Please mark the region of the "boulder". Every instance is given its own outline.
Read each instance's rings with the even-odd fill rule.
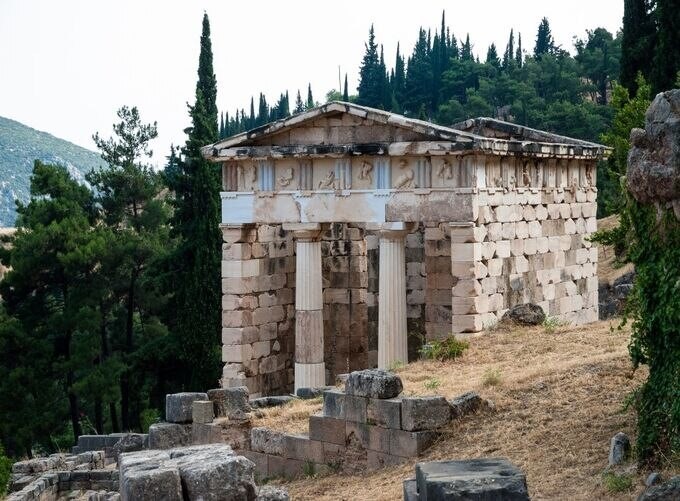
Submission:
[[[206,393],[187,392],[171,394],[166,395],[166,421],[170,423],[192,423],[192,406],[194,401],[199,400],[208,400],[208,397]]]
[[[455,419],[462,417],[470,413],[475,412],[484,404],[484,401],[478,393],[471,391],[472,392],[467,392],[449,401],[451,412],[451,417]]]
[[[144,449],[147,436],[144,434],[131,433],[122,436],[118,442],[113,446],[113,458],[117,461],[120,453],[138,451]]]
[[[242,387],[224,388],[214,389],[207,391],[208,399],[212,401],[214,405],[215,417],[227,417],[231,419],[246,419],[248,414],[251,410],[249,399],[249,392],[247,387],[243,386]]]
[[[610,466],[620,465],[628,458],[631,448],[629,437],[625,433],[619,432],[611,438],[608,461]]]
[[[346,394],[371,398],[386,399],[397,397],[402,391],[403,387],[401,379],[395,374],[388,371],[377,369],[367,369],[369,370],[355,371],[348,376],[345,386],[345,390]]]
[[[142,467],[140,468],[132,468],[127,471],[125,475],[121,475],[120,480],[120,491],[121,501],[155,501],[161,499],[169,501],[183,501],[181,480],[178,469],[171,467],[166,467],[150,468]]]
[[[289,501],[289,495],[287,491],[283,488],[276,487],[271,485],[265,485],[261,487],[260,486],[257,497],[257,501]]]
[[[504,321],[510,321],[524,325],[541,325],[545,320],[546,316],[541,306],[531,303],[526,303],[528,304],[516,305],[505,312],[501,320]]]
[[[403,397],[401,404],[401,422],[403,430],[410,431],[433,430],[445,425],[451,420],[451,412],[449,404],[443,396],[432,396],[430,397]]]
[[[416,464],[416,480],[418,499],[426,499],[430,501],[439,501],[457,499],[471,500],[528,501],[529,499],[525,475],[515,466],[506,459],[496,458],[482,458],[477,459],[454,461],[441,461],[421,463]]]
[[[657,94],[646,113],[644,129],[632,129],[630,136],[631,147],[629,153],[626,179],[629,190],[638,202],[649,203],[672,204],[676,217],[680,219],[680,88]]]
[[[680,476],[675,476],[666,482],[647,488],[637,499],[640,501],[674,501],[680,499]]]
[[[154,423],[149,428],[149,449],[168,449],[188,445],[191,441],[191,436],[190,429],[185,425],[170,423]]]
[[[661,477],[659,473],[657,472],[653,472],[648,475],[648,476],[645,481],[645,486],[650,487],[657,484],[661,482]]]

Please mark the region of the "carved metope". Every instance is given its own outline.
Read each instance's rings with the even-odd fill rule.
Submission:
[[[364,160],[361,165],[361,169],[359,175],[359,179],[366,180],[371,184],[373,183],[372,172],[374,167],[372,163]]]

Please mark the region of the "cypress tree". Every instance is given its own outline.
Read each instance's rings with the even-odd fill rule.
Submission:
[[[508,43],[505,50],[502,63],[503,69],[507,70],[512,64],[514,60],[515,55],[514,46],[514,31],[512,28],[509,37]]]
[[[349,102],[348,85],[348,81],[347,72],[345,75],[343,91],[343,101],[345,102]]]
[[[197,80],[194,106],[188,107],[193,127],[188,129],[188,137],[183,152],[183,160],[180,164],[181,172],[177,183],[171,187],[175,194],[172,230],[180,239],[172,261],[174,268],[172,288],[174,292],[172,311],[175,315],[173,331],[185,365],[183,372],[185,387],[195,390],[212,387],[220,374],[221,298],[220,268],[222,239],[220,230],[219,171],[217,166],[205,160],[201,154],[201,147],[217,140],[216,80],[213,69],[213,59],[208,15],[204,13]]]
[[[515,61],[518,67],[521,68],[523,64],[523,59],[522,44],[521,33],[518,33],[518,43],[515,57]]]
[[[394,76],[392,80],[392,88],[394,97],[399,106],[403,106],[405,86],[405,62],[403,57],[400,53],[400,46],[398,42],[394,70]]]
[[[305,108],[304,104],[301,98],[300,90],[298,89],[296,98],[295,107],[293,113],[297,114],[302,112],[306,109]]]
[[[375,39],[374,28],[372,24],[369,31],[369,37],[368,41],[365,45],[366,50],[363,57],[359,73],[359,79],[357,103],[363,105],[377,108],[382,107],[383,99],[382,71],[378,53],[378,49]]]
[[[554,44],[548,20],[544,17],[541,22],[538,29],[536,43],[534,51],[535,58],[540,58],[544,54],[551,54],[554,50]]]
[[[466,60],[473,61],[474,59],[472,54],[469,34],[467,34],[466,39],[462,47],[461,52],[461,60],[465,61]]]
[[[493,42],[489,47],[487,53],[486,60],[485,62],[496,68],[501,68],[501,62],[498,56],[497,50],[495,45]]]
[[[654,57],[654,46],[656,35],[656,30],[653,17],[650,11],[650,0],[624,0],[624,10],[621,43],[620,82],[627,89],[632,97],[637,93],[637,75],[640,71],[647,79],[650,75],[652,61]]]
[[[680,7],[677,0],[656,0],[656,8],[655,15],[658,27],[653,65],[650,77],[654,92],[656,93],[668,90],[674,87],[680,71]]]
[[[412,55],[408,62],[404,87],[404,94],[403,111],[413,116],[420,112],[423,106],[428,107],[431,103],[432,68],[428,52],[426,34],[425,30],[421,28],[419,32],[419,38],[416,44]],[[426,116],[428,110],[425,109]]]
[[[309,83],[308,86],[307,100],[305,106],[306,109],[310,109],[315,107],[315,102],[313,98],[311,86],[311,83]]]
[[[250,109],[250,114],[247,129],[251,129],[256,126],[255,125],[256,117],[255,119],[254,102],[254,98],[255,97],[251,96]]]

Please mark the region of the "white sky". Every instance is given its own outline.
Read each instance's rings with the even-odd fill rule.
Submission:
[[[183,130],[189,123],[185,103],[193,101],[203,10],[209,12],[220,112],[249,107],[250,97],[263,91],[272,105],[280,93],[288,88],[292,105],[298,88],[305,98],[307,83],[311,82],[315,99],[322,101],[327,91],[338,86],[338,66],[348,74],[350,93],[355,92],[358,70],[371,22],[375,24],[376,40],[384,45],[387,67],[393,64],[397,41],[401,41],[402,53],[410,54],[420,26],[439,29],[442,9],[446,9],[447,23],[459,39],[470,33],[474,52],[484,59],[488,45],[494,41],[502,55],[511,26],[522,34],[524,50],[532,51],[540,18],[548,17],[556,42],[572,52],[574,35],[583,37],[586,30],[601,26],[612,32],[620,29],[623,12],[623,0],[581,0],[559,1],[537,0],[341,0],[337,4],[316,0],[263,1],[187,0],[0,0],[0,114],[94,150],[91,136],[96,130],[109,137],[116,110],[123,104],[138,106],[145,121],[158,121],[159,136],[154,145],[154,162],[162,164],[171,143],[184,144]]]

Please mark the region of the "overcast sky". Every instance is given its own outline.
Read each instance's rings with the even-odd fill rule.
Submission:
[[[350,93],[355,91],[359,66],[370,25],[374,22],[377,42],[383,44],[388,66],[393,64],[397,41],[401,41],[402,53],[410,54],[420,26],[438,29],[442,10],[446,10],[447,23],[459,39],[469,32],[474,52],[484,59],[488,45],[494,41],[502,54],[511,27],[522,34],[524,49],[532,50],[540,18],[547,17],[557,43],[573,52],[573,36],[583,37],[586,30],[601,26],[614,33],[621,27],[623,0],[579,0],[559,1],[537,0],[406,0],[342,0],[335,3],[316,0],[263,1],[185,0],[0,0],[0,114],[94,150],[91,136],[96,130],[109,137],[116,110],[122,105],[138,105],[144,121],[158,121],[159,139],[154,143],[155,162],[162,163],[171,143],[184,143],[183,129],[189,125],[185,103],[193,100],[203,10],[210,16],[215,69],[218,85],[218,108],[223,111],[249,107],[250,97],[264,91],[271,105],[282,91],[289,90],[292,103],[299,88],[304,93],[310,81],[315,99],[322,101],[327,91],[338,86],[338,66],[348,74]]]

